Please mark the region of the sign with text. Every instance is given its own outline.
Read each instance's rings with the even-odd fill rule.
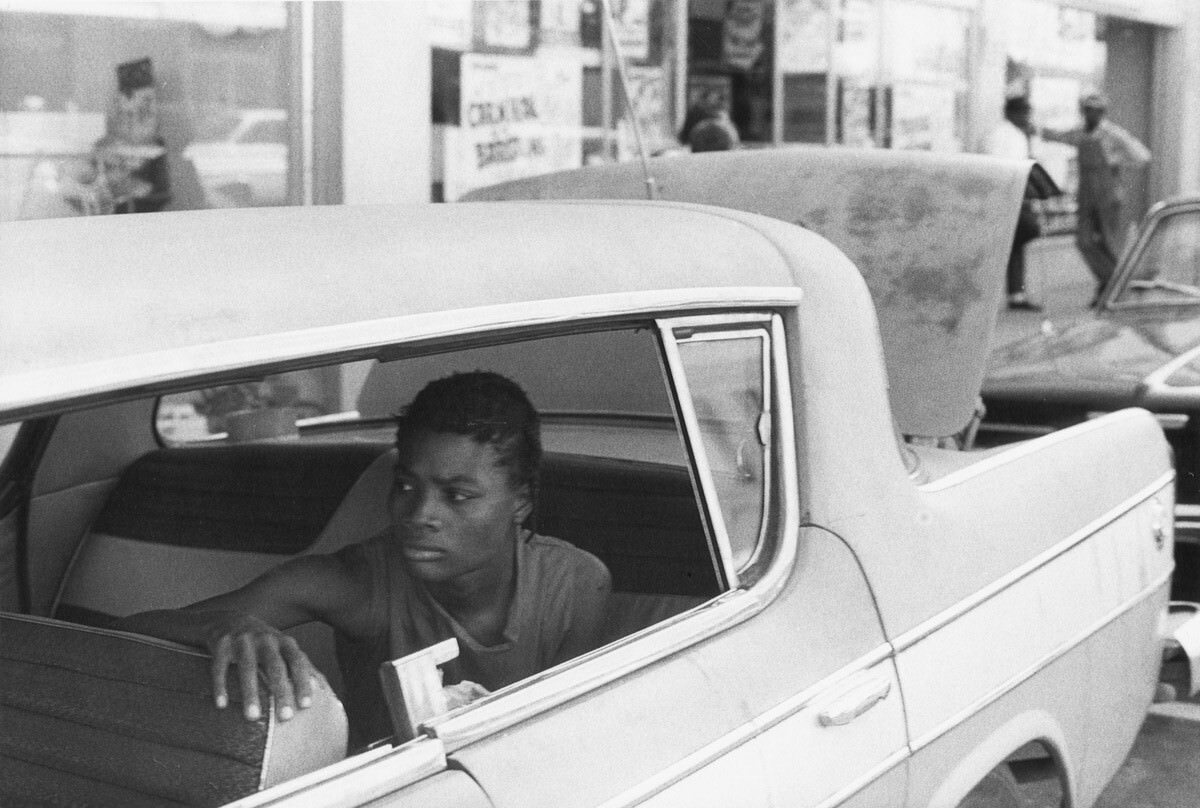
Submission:
[[[578,60],[559,55],[552,58],[466,54],[462,58],[460,126],[453,148],[454,158],[446,162],[445,199],[454,199],[472,189],[504,181],[580,166],[582,158],[582,66]]]
[[[613,0],[610,6],[613,16],[614,26],[623,58],[632,61],[643,61],[649,58],[649,45],[650,41],[649,24],[650,4],[649,0]]]

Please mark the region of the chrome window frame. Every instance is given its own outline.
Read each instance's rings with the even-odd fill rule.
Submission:
[[[1147,214],[1134,242],[1128,246],[1120,261],[1117,274],[1110,290],[1105,293],[1107,310],[1116,311],[1133,311],[1151,309],[1180,309],[1197,307],[1200,303],[1197,299],[1185,297],[1175,300],[1138,301],[1123,297],[1127,293],[1129,284],[1134,278],[1134,274],[1150,244],[1163,222],[1176,216],[1200,213],[1200,199],[1185,199],[1185,200],[1160,202]]]
[[[448,755],[634,673],[658,661],[712,638],[757,615],[782,591],[796,563],[800,519],[798,471],[786,335],[781,316],[768,305],[743,305],[744,313],[697,316],[693,321],[709,326],[724,322],[745,323],[748,318],[768,327],[774,420],[772,434],[778,472],[767,512],[771,527],[778,535],[771,561],[757,581],[743,589],[734,587],[696,607],[502,689],[474,703],[421,725],[426,735],[439,739]],[[656,316],[661,328],[679,328],[692,317]],[[669,367],[671,383],[678,384],[677,365]],[[705,493],[705,517],[712,519],[711,502]],[[695,421],[684,425],[685,431],[695,430]],[[723,564],[728,562],[727,544]]]
[[[684,427],[684,436],[694,463],[694,483],[703,496],[711,522],[712,538],[719,557],[715,559],[731,589],[739,587],[739,572],[753,566],[760,558],[769,522],[768,515],[772,506],[773,467],[775,458],[773,449],[775,408],[771,350],[773,341],[772,315],[739,314],[679,318],[659,321],[660,336],[677,397],[676,405]],[[703,431],[693,403],[681,346],[695,343],[733,340],[752,339],[762,341],[760,374],[763,408],[768,433],[763,444],[767,450],[763,465],[762,508],[758,531],[750,552],[743,563],[736,565],[733,543],[730,538],[703,438]]]

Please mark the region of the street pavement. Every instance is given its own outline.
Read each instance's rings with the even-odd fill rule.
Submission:
[[[1004,309],[1000,312],[993,344],[1000,345],[1040,331],[1044,321],[1076,316],[1086,312],[1095,293],[1095,282],[1079,255],[1069,235],[1035,240],[1026,248],[1026,287],[1031,300],[1043,309],[1039,312]]]
[[[1165,703],[1152,706],[1127,760],[1096,803],[1094,808],[1200,808],[1200,701],[1200,697],[1185,701]],[[1077,316],[1086,312],[1094,292],[1094,281],[1067,236],[1033,242],[1027,252],[1027,288],[1033,302],[1043,307],[1041,312],[1001,309],[993,345],[999,345],[1039,332],[1046,320]]]

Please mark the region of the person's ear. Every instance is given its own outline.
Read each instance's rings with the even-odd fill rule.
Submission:
[[[513,511],[513,520],[518,526],[524,524],[531,514],[533,509],[533,502],[529,486],[527,485],[521,487],[518,493]]]

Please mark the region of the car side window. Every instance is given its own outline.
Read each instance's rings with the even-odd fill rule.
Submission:
[[[0,466],[6,460],[21,426],[20,422],[0,425]]]
[[[700,321],[670,328],[671,344],[679,365],[681,406],[686,418],[693,420],[693,452],[702,488],[709,487],[708,497],[719,544],[726,544],[727,576],[731,582],[758,559],[764,545],[772,471],[771,440],[773,424],[770,351],[771,338],[768,319],[758,317],[710,322]]]
[[[1200,293],[1200,245],[1200,209],[1170,214],[1158,220],[1145,245],[1137,256],[1129,281],[1122,291],[1119,303],[1175,303],[1193,301]]]

